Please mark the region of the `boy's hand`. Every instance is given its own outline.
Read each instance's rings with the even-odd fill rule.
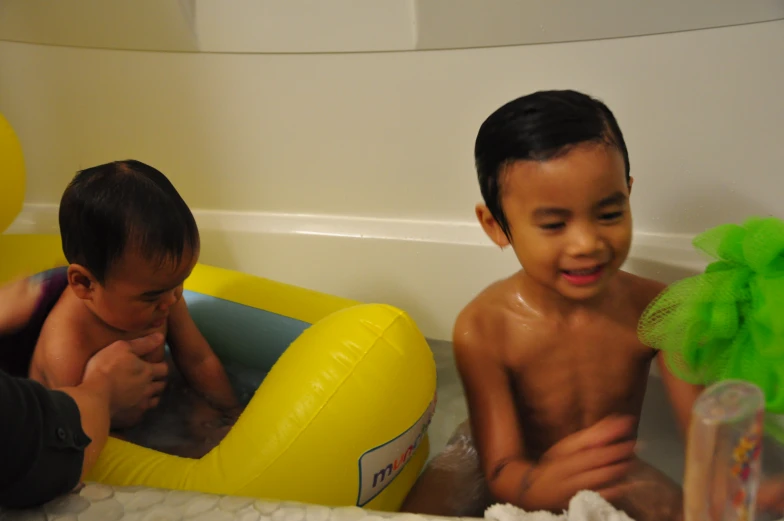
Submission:
[[[543,455],[541,459],[558,458],[577,454],[587,449],[597,448],[619,443],[631,443],[630,455],[633,455],[635,441],[635,428],[636,422],[634,416],[611,415],[588,427],[565,437],[555,444]]]
[[[634,419],[629,417],[608,417],[594,425],[565,438],[549,449],[532,469],[522,485],[520,501],[525,508],[530,510],[541,509],[555,510],[568,508],[568,503],[575,494],[582,490],[593,490],[610,502],[622,495],[627,486],[625,479],[634,461]]]
[[[757,507],[760,511],[776,515],[780,515],[784,514],[784,476],[776,476],[774,478],[763,480],[759,489],[757,501]]]

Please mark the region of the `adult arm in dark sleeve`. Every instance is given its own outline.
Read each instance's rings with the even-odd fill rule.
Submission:
[[[43,320],[65,286],[65,271],[61,270],[45,285],[37,284],[28,279],[20,279],[0,287],[0,364],[0,506],[16,508],[39,505],[73,489],[96,461],[109,435],[111,415],[117,410],[141,406],[147,408],[156,406],[168,368],[165,363],[150,364],[140,358],[157,348],[164,340],[162,335],[154,334],[127,342],[118,341],[99,351],[87,364],[82,383],[75,387],[48,390],[37,382],[24,378]],[[8,365],[18,373],[19,378],[10,375],[2,369]],[[5,364],[9,359],[15,363]]]
[[[0,371],[0,469],[0,506],[15,508],[37,506],[72,490],[79,484],[85,464],[85,449],[92,443],[99,451],[107,439],[109,428],[108,391],[79,389],[76,393],[84,408],[91,411],[83,427],[78,401],[64,391],[49,391],[37,382],[28,379],[14,378]],[[91,432],[91,437],[85,431]]]
[[[163,341],[163,335],[158,333],[127,342],[118,341],[101,350],[88,362],[82,383],[76,387],[49,390],[33,380],[12,377],[0,370],[0,506],[18,508],[40,505],[74,488],[95,463],[109,436],[111,415],[117,411],[141,405],[146,409],[157,405],[167,371],[166,363],[147,363],[140,358],[155,350]]]
[[[98,369],[85,374],[85,380],[79,387],[52,391],[34,381],[24,378],[43,320],[65,287],[64,269],[40,284],[31,279],[21,278],[0,287],[0,406],[0,507],[25,507],[41,504],[76,487],[82,475],[91,468],[107,439],[109,430],[111,383],[99,360]],[[9,375],[5,369],[19,374]]]

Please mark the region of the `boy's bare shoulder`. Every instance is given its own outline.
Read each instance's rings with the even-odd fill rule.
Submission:
[[[491,284],[483,290],[462,309],[457,318],[453,330],[453,344],[456,352],[478,349],[487,350],[499,346],[502,333],[507,329],[510,315],[510,299],[515,291],[514,276],[499,280]]]
[[[642,314],[645,309],[668,285],[650,278],[640,276],[623,271],[618,271],[619,285],[625,295],[627,301],[631,302],[636,312]]]

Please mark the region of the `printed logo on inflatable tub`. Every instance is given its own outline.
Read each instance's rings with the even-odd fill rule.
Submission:
[[[430,424],[436,408],[437,396],[434,397],[426,411],[414,425],[393,440],[365,452],[359,459],[359,490],[357,506],[362,507],[384,490],[403,469],[421,443]]]

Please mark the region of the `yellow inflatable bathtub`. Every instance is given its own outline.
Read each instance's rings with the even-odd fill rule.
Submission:
[[[194,320],[219,357],[226,362],[269,371],[231,431],[217,447],[200,460],[180,458],[111,438],[88,480],[118,486],[133,485],[338,506],[355,505],[383,511],[397,511],[428,456],[427,428],[435,408],[436,369],[430,348],[412,320],[401,310],[381,304],[364,304],[220,268],[199,264],[186,282],[184,295]],[[0,234],[0,283],[22,273],[37,273],[65,263],[58,236]],[[23,186],[21,190],[0,191],[0,231],[7,228],[20,207],[8,197],[24,194],[21,155],[17,162],[13,134],[0,116],[0,151],[5,185]]]

